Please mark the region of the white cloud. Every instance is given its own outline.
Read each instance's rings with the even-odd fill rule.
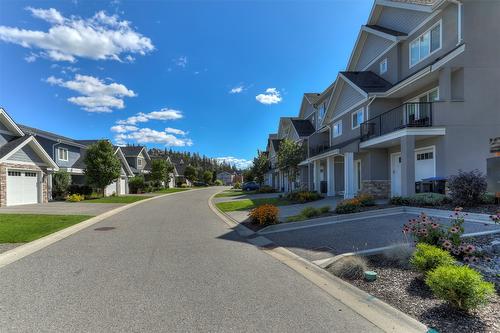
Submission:
[[[137,96],[133,91],[128,89],[125,85],[116,83],[106,84],[103,80],[91,76],[76,74],[73,80],[64,81],[63,79],[51,76],[45,80],[50,84],[66,88],[77,92],[84,96],[71,97],[67,100],[72,103],[80,106],[85,110],[89,112],[112,112],[112,109],[123,109],[125,105],[123,99],[125,97],[133,97]]]
[[[188,138],[180,138],[168,133],[164,131],[158,131],[153,129],[147,128],[142,128],[126,133],[120,133],[115,136],[115,142],[118,144],[125,144],[129,140],[139,143],[144,144],[152,143],[155,144],[163,144],[166,146],[183,147],[188,146],[192,146],[193,144],[192,140]]]
[[[188,60],[186,56],[181,56],[181,57],[174,59],[173,60],[173,61],[177,67],[178,66],[184,68],[187,66],[188,62]]]
[[[244,169],[250,167],[251,163],[252,165],[252,160],[250,160],[242,159],[231,156],[228,156],[224,157],[219,157],[215,159],[220,163],[224,162],[235,166],[240,169]]]
[[[31,54],[25,57],[24,60],[29,63],[35,62],[38,57],[36,54],[32,53]]]
[[[129,125],[116,125],[114,126],[113,126],[109,129],[113,132],[120,133],[124,133],[138,130],[138,127]]]
[[[135,125],[138,123],[144,123],[150,120],[175,120],[183,118],[183,112],[173,109],[164,108],[159,111],[155,111],[147,113],[138,113],[134,116],[132,116],[124,120],[118,120],[116,124],[122,124]]]
[[[188,133],[182,130],[169,127],[167,127],[166,129],[165,127],[165,132],[168,133],[178,135],[184,136]]]
[[[55,61],[64,61],[75,62],[77,58],[84,58],[96,60],[110,59],[120,61],[122,54],[128,62],[132,58],[126,58],[132,54],[138,54],[143,55],[155,49],[150,39],[135,31],[127,20],[120,21],[117,15],[108,16],[104,11],[97,12],[93,17],[85,19],[77,16],[65,17],[54,8],[46,9],[40,9],[28,7],[33,16],[47,22],[51,25],[48,31],[29,30],[16,27],[0,26],[0,40],[18,45],[27,48],[40,50],[37,55],[45,57]]]
[[[269,88],[264,92],[266,93],[262,93],[256,96],[256,100],[261,103],[264,104],[268,105],[273,104],[277,104],[281,102],[282,98],[279,91],[275,88]]]
[[[244,88],[244,86],[238,86],[233,88],[228,92],[231,94],[238,94],[242,92],[243,92]]]

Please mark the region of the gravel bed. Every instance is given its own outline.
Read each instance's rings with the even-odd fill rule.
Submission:
[[[426,286],[420,273],[411,270],[400,265],[389,262],[380,255],[367,257],[369,268],[379,273],[375,282],[367,282],[363,280],[357,280],[347,281],[352,284],[415,318],[430,327],[437,329],[440,333],[487,332],[500,332],[500,298],[497,293],[490,304],[469,314],[457,311],[450,307],[445,302],[434,297],[430,289]]]

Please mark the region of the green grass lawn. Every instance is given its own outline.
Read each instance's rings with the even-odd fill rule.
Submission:
[[[126,204],[131,203],[138,201],[140,201],[152,197],[150,196],[138,196],[131,195],[127,196],[112,196],[86,200],[85,200],[81,202],[88,203],[122,203]]]
[[[157,193],[167,194],[170,193],[174,193],[183,191],[190,190],[189,188],[165,188],[167,189],[162,189],[158,191],[154,192]]]
[[[245,195],[251,194],[255,194],[257,192],[253,191],[245,191],[245,192],[241,190],[227,190],[217,194],[215,197],[229,197]]]
[[[24,214],[0,214],[0,243],[20,243],[29,242],[83,221],[92,217],[93,216],[77,215],[46,215]]]
[[[278,206],[289,205],[293,203],[285,198],[259,198],[257,199],[246,199],[233,201],[216,203],[216,205],[220,210],[225,212],[236,211],[249,210],[261,205],[266,204],[270,204]]]

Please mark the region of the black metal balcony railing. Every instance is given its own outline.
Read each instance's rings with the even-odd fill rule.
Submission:
[[[327,143],[323,144],[316,145],[315,147],[309,149],[309,157],[312,157],[326,152],[332,150],[332,147]]]
[[[403,128],[414,127],[428,127],[432,126],[432,102],[419,102],[417,103],[406,103],[392,109],[364,122],[360,126],[360,131],[361,141],[365,141],[377,137],[390,133]]]

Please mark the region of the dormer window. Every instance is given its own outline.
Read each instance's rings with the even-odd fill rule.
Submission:
[[[410,57],[410,68],[428,57],[440,49],[441,49],[442,29],[442,24],[440,20],[439,22],[411,42],[409,46],[410,52],[409,51]]]
[[[142,166],[142,159],[140,158],[138,158],[138,166]]]
[[[58,148],[58,159],[61,161],[68,161],[68,149],[64,148]]]
[[[385,59],[380,62],[379,67],[379,74],[381,75],[387,72],[388,66],[388,62],[386,57]]]

